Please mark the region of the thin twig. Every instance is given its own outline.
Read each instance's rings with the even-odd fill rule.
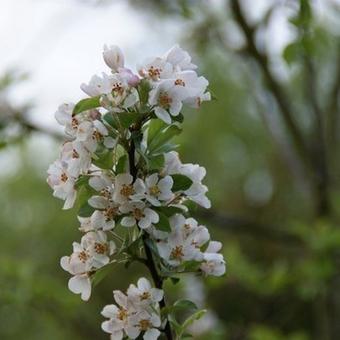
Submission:
[[[313,174],[313,165],[310,158],[308,148],[296,123],[293,118],[294,116],[293,111],[290,105],[290,102],[286,96],[280,85],[271,73],[267,57],[259,51],[255,43],[255,30],[247,23],[238,0],[231,0],[231,7],[236,21],[243,32],[246,40],[246,49],[249,55],[251,55],[258,63],[261,69],[269,89],[276,101],[281,112],[296,149],[299,156],[309,174]]]

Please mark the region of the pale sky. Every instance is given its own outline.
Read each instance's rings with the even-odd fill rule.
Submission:
[[[16,87],[10,96],[18,103],[23,103],[30,99],[33,101],[32,120],[49,125],[54,125],[54,112],[60,103],[79,100],[84,95],[79,87],[82,82],[88,82],[93,74],[109,71],[102,59],[102,48],[104,44],[113,44],[118,45],[123,49],[128,66],[135,68],[137,61],[156,54],[162,54],[177,41],[179,26],[163,18],[150,22],[143,13],[132,10],[124,0],[112,1],[111,5],[93,6],[74,0],[1,0],[0,25],[0,39],[2,46],[0,56],[0,74],[8,69],[15,68],[30,74],[29,80]]]
[[[88,4],[92,1],[70,0],[1,0],[0,23],[0,38],[1,44],[0,63],[0,74],[9,69],[13,68],[30,74],[30,78],[11,93],[15,103],[24,103],[30,100],[35,104],[31,119],[44,125],[55,126],[53,113],[61,102],[76,101],[83,95],[78,86],[83,82],[87,82],[93,74],[107,70],[101,56],[103,44],[117,44],[123,49],[128,66],[134,68],[137,62],[148,56],[162,54],[180,39],[180,31],[184,26],[173,19],[147,17],[145,13],[132,9],[125,0],[112,0],[102,6],[95,6]],[[285,25],[285,13],[281,11],[275,16],[266,40],[270,50],[279,52],[288,40],[292,39],[292,33]],[[244,0],[243,3],[251,20],[257,21],[269,4],[282,0]],[[220,0],[204,0],[217,10],[225,2]],[[314,0],[314,4],[322,11],[322,5],[327,3],[331,0]],[[332,0],[339,4],[340,0]]]

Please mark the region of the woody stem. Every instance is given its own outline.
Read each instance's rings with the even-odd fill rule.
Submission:
[[[148,234],[144,233],[142,237],[143,239],[143,244],[145,252],[146,257],[146,261],[145,263],[149,270],[151,275],[154,282],[155,287],[159,289],[163,289],[163,278],[159,274],[151,251],[147,243],[148,238]],[[135,180],[137,176],[137,168],[135,164],[135,144],[132,138],[130,144],[128,151],[129,164],[130,168],[130,173]],[[168,340],[173,340],[172,332],[170,324],[168,320],[167,320],[164,328],[164,332]],[[162,309],[166,307],[165,299],[164,296],[160,303],[160,308]]]

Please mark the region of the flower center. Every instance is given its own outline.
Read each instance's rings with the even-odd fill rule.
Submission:
[[[142,301],[144,300],[148,300],[151,296],[149,292],[143,292],[140,296],[140,300]]]
[[[133,211],[133,216],[134,216],[136,220],[141,220],[144,216],[145,218],[145,216],[142,210],[141,209],[135,208]]]
[[[132,185],[129,185],[123,184],[121,190],[120,189],[120,194],[125,197],[127,197],[127,198],[135,193],[134,189]]]
[[[108,221],[113,220],[116,215],[117,217],[118,209],[117,207],[109,207],[111,208],[107,208],[104,212],[105,217],[106,215],[106,221]]]
[[[77,119],[73,117],[71,123],[73,129],[76,129],[78,127],[79,123]]]
[[[117,318],[122,321],[126,319],[127,319],[128,315],[128,313],[126,309],[122,308],[120,308]]]
[[[105,188],[101,190],[100,193],[100,194],[106,198],[110,199],[108,198],[110,198],[110,194],[111,194],[109,189],[107,188]]]
[[[176,246],[176,247],[172,249],[171,254],[170,254],[172,258],[177,259],[181,259],[184,255],[183,251],[183,247],[181,246]]]
[[[124,91],[124,89],[121,82],[117,82],[119,83],[115,83],[113,86],[113,87],[112,91],[119,95],[123,95]]]
[[[149,190],[151,195],[154,196],[155,196],[159,195],[161,191],[160,190],[158,186],[156,185],[155,185],[151,187],[150,188]]]
[[[176,79],[174,83],[175,83],[175,85],[181,86],[185,87],[185,82],[181,79]]]
[[[146,319],[142,319],[144,320],[140,320],[139,323],[139,327],[141,331],[145,331],[149,329],[152,326],[150,321]]]
[[[94,139],[97,139],[95,140],[100,141],[103,137],[103,135],[99,132],[96,130],[95,130],[92,135]]]
[[[72,158],[77,158],[75,159],[79,158],[79,154],[74,148],[72,151]]]
[[[68,179],[68,175],[67,177],[66,173],[62,173],[60,177],[60,178],[62,182],[66,182]]]
[[[108,248],[107,244],[97,243],[95,243],[94,248],[96,253],[99,254],[105,254],[107,252]]]
[[[87,262],[86,261],[89,257],[89,255],[85,252],[87,251],[81,251],[78,255],[79,260],[83,263]]]
[[[160,93],[159,100],[159,105],[164,108],[167,109],[169,108],[172,102],[172,98],[166,93],[162,93],[161,95]]]
[[[148,70],[148,74],[150,78],[154,80],[158,80],[160,77],[160,73],[161,75],[162,69],[160,68],[155,68],[154,66],[150,66],[150,68]]]

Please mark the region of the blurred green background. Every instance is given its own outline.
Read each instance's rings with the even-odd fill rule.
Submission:
[[[227,273],[226,277],[203,279],[204,287],[192,276],[175,286],[169,283],[166,288],[170,301],[177,296],[187,295],[210,310],[210,314],[192,329],[196,339],[302,340],[313,339],[324,340],[340,338],[340,234],[339,215],[340,199],[339,176],[340,159],[337,147],[339,142],[340,32],[340,3],[336,1],[241,1],[241,9],[236,1],[145,0],[129,2],[130,10],[140,14],[142,26],[153,19],[173,25],[183,47],[191,51],[201,73],[209,79],[215,100],[204,105],[199,112],[187,111],[183,134],[179,138],[181,158],[185,162],[199,163],[207,168],[206,183],[214,207],[207,212],[197,209],[193,214],[209,227],[213,238],[224,243],[223,252],[227,260]],[[10,96],[22,82],[31,81],[23,78],[18,72],[3,72],[0,85],[0,226],[0,339],[106,339],[107,335],[100,330],[102,307],[112,301],[112,289],[124,289],[141,274],[148,275],[136,264],[130,271],[120,266],[96,288],[90,301],[85,303],[67,290],[68,275],[59,266],[59,257],[70,253],[72,241],[80,239],[75,211],[61,211],[62,203],[53,197],[45,181],[47,165],[57,156],[60,143],[57,128],[34,124],[29,117],[35,109],[35,98],[19,106]],[[112,6],[109,0],[96,2],[80,2],[90,11],[99,6]],[[55,107],[45,114],[52,117]]]

